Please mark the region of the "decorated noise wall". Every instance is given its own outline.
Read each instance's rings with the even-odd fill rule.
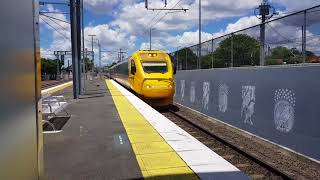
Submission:
[[[299,66],[295,66],[244,68],[213,69],[207,70],[178,71],[175,77],[175,101],[186,106],[241,129],[298,152],[315,159],[320,160],[320,82],[319,78],[320,72],[320,66],[312,65]]]

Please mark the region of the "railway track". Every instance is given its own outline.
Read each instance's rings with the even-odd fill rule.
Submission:
[[[49,81],[42,81],[41,88],[43,90],[56,86],[62,84],[66,82],[67,81],[61,80],[51,80]]]
[[[210,132],[198,125],[194,123],[190,120],[182,116],[175,112],[175,110],[170,109],[168,110],[160,110],[161,113],[173,122],[204,144],[215,152],[234,165],[239,169],[246,174],[252,179],[291,179],[290,176],[282,172],[262,161],[252,156],[242,149],[244,148],[239,148],[234,145],[229,143],[218,136]]]

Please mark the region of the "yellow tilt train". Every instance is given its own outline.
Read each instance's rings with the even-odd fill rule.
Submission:
[[[159,50],[139,50],[134,53],[127,61],[118,63],[109,69],[110,77],[115,80],[122,85],[132,90],[141,98],[149,104],[153,106],[167,106],[173,104],[174,88],[174,75],[176,71],[169,56],[166,52]]]

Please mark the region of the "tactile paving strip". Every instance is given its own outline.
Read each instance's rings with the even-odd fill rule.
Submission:
[[[179,127],[171,121],[155,110],[140,99],[114,81],[110,81],[124,96],[136,109],[150,124],[154,129],[166,142],[180,157],[189,167],[196,174],[202,179],[209,180],[213,179],[218,180],[233,179],[246,180],[250,178],[238,169],[220,156],[204,145],[199,141],[191,135]],[[174,176],[173,180],[174,179],[180,179],[181,176]],[[161,171],[168,172],[163,169]]]
[[[130,142],[132,146],[144,178],[179,179],[199,179],[198,177],[190,168],[171,147],[167,143],[158,132],[154,130],[152,126],[127,99],[109,80],[106,80],[106,83],[109,89],[119,114],[121,120],[127,132]]]

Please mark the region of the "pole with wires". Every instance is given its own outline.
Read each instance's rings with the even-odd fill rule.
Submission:
[[[201,17],[202,19],[201,14],[202,16],[201,12],[201,8],[202,10],[201,5],[201,0],[199,0],[199,41],[198,50],[197,67],[198,65],[197,69],[201,69],[201,61],[200,63],[201,57],[201,36],[202,26],[201,21],[202,23]]]
[[[77,33],[77,58],[78,80],[77,78],[78,83],[77,83],[79,91],[79,93],[80,95],[82,90],[81,85],[81,3],[80,1],[82,0],[76,0],[76,17],[77,23],[76,21],[77,27],[76,25]]]
[[[265,23],[266,17],[264,13],[262,16],[262,22],[260,26],[260,66],[264,66],[265,64]]]
[[[55,71],[57,71],[56,76],[56,80],[59,80],[60,78],[60,69],[59,65],[60,67],[59,59],[59,55],[56,55],[56,66],[57,70]]]
[[[262,4],[257,8],[255,10],[255,14],[260,20],[261,18],[260,31],[260,66],[264,66],[265,64],[265,32],[266,20],[270,19],[274,16],[272,15],[277,15],[277,12],[275,12],[275,8],[268,3],[268,0],[263,0]],[[259,10],[259,15],[260,17],[257,16],[256,11],[257,10]],[[270,12],[270,8],[273,12],[271,14]]]
[[[86,67],[85,62],[86,64],[85,57],[86,59],[85,55],[85,51],[84,36],[84,6],[83,1],[85,0],[81,0],[81,22],[82,38],[82,65],[83,81],[82,92],[84,95],[85,91],[85,81],[86,71]]]
[[[91,43],[92,57],[92,79],[93,79],[94,65],[94,56],[93,43],[93,37],[97,35],[87,35],[91,37]]]
[[[101,62],[101,45],[99,40],[98,40],[99,54],[99,71],[101,72],[102,65]]]
[[[307,39],[306,35],[307,21],[307,12],[305,9],[304,14],[303,22],[302,31],[302,47],[303,59],[303,63],[307,62],[306,61],[306,37]]]
[[[86,70],[87,68],[88,70],[87,63],[86,61],[88,60],[88,50],[89,49],[85,48],[85,53],[84,51],[85,55],[85,61],[84,59],[85,63],[84,61],[85,69]],[[85,80],[87,80],[87,72],[85,71]]]
[[[77,44],[78,46],[77,35],[77,18],[76,9],[76,5],[74,0],[70,0],[70,12],[71,30],[71,40],[72,58],[72,64],[73,82],[73,95],[74,99],[77,99],[79,94],[78,78],[78,56],[77,49],[78,51]]]
[[[152,38],[151,40],[152,36],[152,28],[150,28],[150,38],[149,36],[150,42],[150,46],[149,50],[152,50]]]

